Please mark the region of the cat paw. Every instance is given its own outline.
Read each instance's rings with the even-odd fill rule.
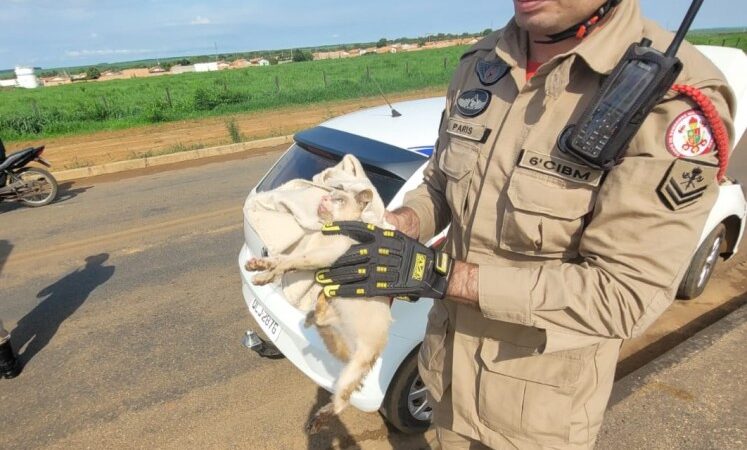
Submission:
[[[245,266],[246,270],[251,271],[264,271],[272,269],[275,265],[273,261],[268,258],[252,258],[247,262]]]
[[[271,271],[263,272],[256,275],[252,278],[252,284],[257,286],[261,286],[272,283],[277,278],[277,274]]]

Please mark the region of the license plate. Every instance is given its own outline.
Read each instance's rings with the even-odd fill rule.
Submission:
[[[256,299],[252,299],[250,305],[250,311],[256,321],[271,341],[275,342],[280,334],[280,327],[276,320],[266,311],[264,305]]]

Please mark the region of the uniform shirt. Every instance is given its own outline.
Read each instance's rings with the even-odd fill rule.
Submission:
[[[560,151],[555,142],[565,126],[575,123],[630,44],[647,35],[662,52],[674,36],[641,17],[637,1],[623,1],[602,25],[575,48],[544,63],[528,81],[526,75],[527,36],[512,20],[504,30],[489,35],[464,54],[449,89],[436,150],[425,170],[423,185],[408,194],[405,202],[420,218],[420,239],[426,240],[451,223],[446,250],[455,258],[479,265],[479,309],[438,301],[432,309],[419,361],[420,372],[433,398],[435,423],[496,448],[583,448],[593,445],[612,385],[621,340],[640,334],[671,304],[717,196],[715,154],[705,145],[690,148],[692,158],[682,160],[686,118],[697,117],[695,103],[671,91],[653,110],[617,165],[605,174]],[[697,86],[712,100],[730,131],[735,102],[722,74],[691,45],[684,43],[678,55],[685,65],[677,83]],[[660,191],[672,183],[683,187],[695,173],[704,175],[695,200],[670,208]],[[506,75],[494,80],[505,69]]]

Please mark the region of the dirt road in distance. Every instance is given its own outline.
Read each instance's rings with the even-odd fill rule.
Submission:
[[[227,144],[232,143],[227,126],[228,121],[234,119],[245,141],[291,134],[339,115],[384,103],[384,98],[377,96],[344,101],[318,103],[276,110],[177,122],[48,139],[5,143],[9,152],[30,146],[46,145],[44,156],[53,166],[56,171],[84,167],[181,151]],[[445,94],[445,87],[407,92],[388,96],[389,100],[393,102],[440,96]]]

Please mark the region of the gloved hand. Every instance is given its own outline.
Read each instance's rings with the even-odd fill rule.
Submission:
[[[398,231],[386,230],[362,222],[344,221],[325,225],[321,231],[327,235],[346,235],[361,243],[354,245],[329,268],[316,271],[316,281],[324,286],[324,292],[327,297],[364,297],[387,296],[414,301],[422,297],[441,299],[445,296],[453,262],[447,254],[427,247]]]

